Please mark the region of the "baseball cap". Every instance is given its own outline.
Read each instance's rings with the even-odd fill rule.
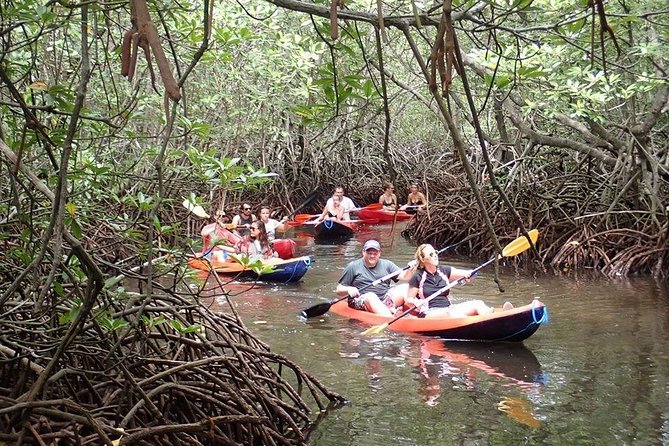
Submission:
[[[364,244],[363,249],[363,251],[366,251],[370,249],[374,249],[380,251],[381,247],[378,241],[371,239],[373,240],[369,240]]]

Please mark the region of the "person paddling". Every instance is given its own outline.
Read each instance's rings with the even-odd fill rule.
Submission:
[[[362,252],[362,258],[351,262],[346,266],[337,286],[336,293],[343,297],[348,295],[348,305],[354,309],[367,311],[390,317],[397,306],[401,307],[408,289],[408,285],[404,284],[391,288],[388,280],[373,286],[369,286],[372,282],[394,272],[401,270],[396,264],[388,260],[380,258],[381,248],[379,241],[371,239],[364,244]],[[408,269],[393,278],[394,281],[405,280],[412,276],[412,269]],[[366,293],[360,294],[359,289],[369,285]]]
[[[410,191],[407,197],[407,204],[399,208],[410,214],[414,214],[418,211],[421,211],[425,209],[427,205],[427,199],[425,195],[419,190],[419,185],[416,183],[412,183],[410,186]]]
[[[381,204],[384,210],[395,211],[397,204],[397,198],[394,192],[394,187],[391,183],[387,182],[384,185],[384,193],[378,198],[378,203]]]
[[[260,220],[264,223],[267,234],[268,240],[272,243],[276,237],[276,231],[285,232],[287,228],[285,223],[289,218],[285,217],[279,221],[270,217],[270,210],[269,206],[263,205],[260,209],[260,215],[259,213]]]
[[[247,236],[250,232],[249,229],[252,223],[257,220],[256,216],[252,214],[252,206],[248,203],[243,203],[241,209],[240,213],[234,216],[232,222],[234,232],[241,237]]]
[[[339,197],[344,211],[348,213],[357,208],[356,207],[353,201],[349,197],[344,195],[344,186],[336,186],[333,195],[327,200],[326,205],[332,208],[333,206],[334,197]]]
[[[333,220],[337,221],[350,220],[350,216],[348,212],[343,208],[341,198],[336,195],[332,197],[332,204],[326,204],[323,210],[321,215],[317,217],[314,221],[315,223],[319,223],[325,220]],[[327,203],[330,203],[329,199]]]
[[[236,247],[237,253],[246,255],[253,260],[260,258],[267,259],[278,256],[277,255],[272,248],[267,237],[264,223],[261,221],[254,221],[250,227],[249,233],[240,240]]]
[[[211,259],[214,251],[219,255],[213,256],[219,260],[227,258],[227,254],[235,252],[234,246],[239,242],[240,238],[226,228],[226,213],[221,209],[215,213],[215,222],[207,225],[201,230],[203,245],[202,250],[206,257]]]
[[[429,244],[422,244],[415,251],[416,269],[409,281],[409,290],[404,304],[411,306],[415,305],[420,311],[419,316],[427,318],[452,317],[458,317],[489,314],[494,311],[481,300],[472,300],[455,304],[451,303],[448,290],[443,294],[433,298],[426,305],[424,299],[451,283],[471,276],[472,271],[460,269],[445,265],[440,266],[437,251]],[[505,310],[513,307],[511,303],[507,302],[503,305]]]

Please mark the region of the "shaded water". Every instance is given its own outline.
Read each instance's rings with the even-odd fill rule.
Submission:
[[[345,264],[360,256],[362,243],[373,236],[382,239],[383,255],[401,265],[410,260],[415,248],[400,237],[398,227],[391,241],[389,225],[364,227],[354,238],[344,242],[315,242],[308,233],[295,232],[299,253],[312,255],[316,261],[301,283],[289,285],[262,285],[231,298],[250,330],[277,352],[286,356],[335,391],[345,396],[351,403],[327,413],[311,433],[310,444],[317,446],[342,445],[561,444],[598,445],[623,444],[669,444],[669,288],[648,278],[613,281],[592,277],[576,279],[541,273],[518,273],[508,266],[499,273],[506,291],[501,294],[492,279],[492,269],[485,270],[468,285],[454,289],[455,301],[477,297],[499,307],[506,299],[519,306],[538,296],[549,308],[550,321],[521,345],[454,343],[386,331],[383,335],[363,336],[364,325],[330,313],[319,319],[305,321],[297,317],[300,310],[333,297],[332,292]],[[441,262],[469,268],[476,266],[474,261],[453,260],[445,252]],[[231,284],[228,288],[234,293],[249,289],[249,284]]]

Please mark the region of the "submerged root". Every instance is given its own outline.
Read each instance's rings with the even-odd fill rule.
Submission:
[[[249,332],[231,307],[229,312],[212,312],[199,302],[199,293],[190,293],[183,277],[179,277],[173,289],[165,289],[155,282],[153,295],[126,292],[121,289],[100,295],[94,318],[87,322],[63,356],[39,399],[27,402],[26,396],[38,376],[43,373],[69,324],[68,316],[77,311],[76,299],[53,299],[55,306],[37,315],[26,300],[9,301],[3,308],[0,347],[0,444],[108,444],[120,438],[120,444],[170,445],[215,444],[251,444],[273,445],[304,444],[314,411],[322,412],[332,403],[340,403],[344,398],[332,392],[285,357],[272,351]]]

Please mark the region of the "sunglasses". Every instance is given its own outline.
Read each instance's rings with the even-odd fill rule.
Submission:
[[[437,252],[430,252],[432,253],[424,254],[423,257],[438,257],[438,256]]]
[[[245,207],[242,209],[246,211],[247,210],[251,210],[251,208],[249,207]]]

